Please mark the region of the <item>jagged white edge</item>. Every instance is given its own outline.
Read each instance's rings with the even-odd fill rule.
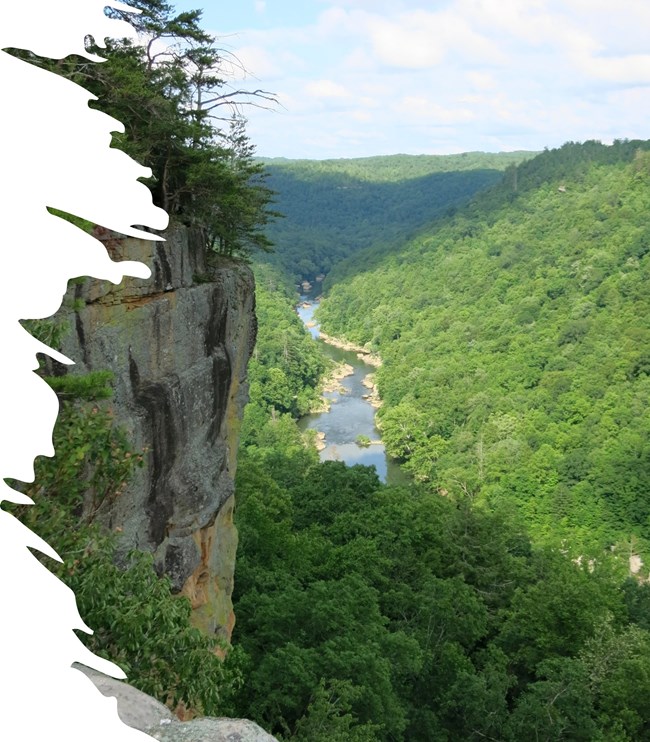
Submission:
[[[161,239],[133,225],[164,229],[169,221],[165,212],[153,205],[148,188],[136,180],[151,173],[110,145],[112,131],[124,131],[122,124],[88,106],[91,94],[74,84],[0,51],[0,77],[2,81],[0,207],[2,246],[0,253],[0,348],[0,500],[31,502],[5,484],[7,478],[30,482],[34,481],[33,458],[53,455],[52,430],[59,410],[56,395],[33,371],[38,367],[36,353],[46,352],[65,363],[73,362],[39,343],[21,327],[18,320],[50,317],[59,307],[69,278],[87,275],[119,283],[125,275],[149,278],[151,269],[137,262],[112,262],[101,243],[48,211],[48,207],[74,214],[123,234]],[[2,579],[0,606],[0,739],[34,741],[65,738],[66,742],[133,742],[153,739],[121,723],[114,698],[103,697],[87,677],[70,665],[78,661],[121,679],[125,675],[117,666],[86,651],[72,629],[90,630],[80,618],[73,593],[35,559],[30,547],[60,559],[49,545],[5,511],[0,511],[0,568]],[[19,48],[57,59],[76,53],[100,64],[102,59],[86,52],[83,40],[90,35],[101,48],[106,37],[134,37],[129,24],[106,17],[104,6],[127,9],[126,5],[108,0],[7,0],[0,25],[0,49]]]

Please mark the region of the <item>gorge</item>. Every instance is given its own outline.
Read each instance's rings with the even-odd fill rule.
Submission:
[[[144,256],[137,241],[107,240],[108,249],[136,254],[153,266],[152,288],[130,282],[122,290],[99,284],[71,286],[62,348],[80,360],[79,371],[114,369],[113,401],[104,402],[137,441],[136,452],[154,443],[164,456],[148,451],[123,493],[98,505],[97,520],[118,531],[124,546],[143,545],[174,590],[194,601],[190,620],[208,636],[230,639],[225,664],[208,668],[208,654],[201,655],[198,673],[181,648],[174,659],[192,681],[211,678],[192,708],[251,719],[277,738],[298,742],[367,741],[494,738],[514,742],[539,730],[571,729],[576,740],[623,728],[626,740],[641,739],[645,713],[635,700],[650,661],[649,587],[644,574],[630,575],[628,553],[644,555],[644,521],[625,516],[620,504],[643,506],[643,396],[648,384],[641,347],[646,335],[634,320],[645,312],[646,231],[639,217],[648,194],[644,153],[577,145],[520,167],[518,197],[512,199],[510,178],[408,244],[370,259],[362,253],[339,266],[319,312],[330,334],[381,353],[383,364],[376,371],[384,403],[381,408],[383,441],[414,478],[382,483],[381,467],[347,466],[342,461],[322,460],[295,423],[316,399],[325,345],[310,338],[281,277],[256,263],[255,323],[250,268],[222,256],[209,256],[184,227],[168,233],[168,242]],[[599,479],[582,475],[588,462],[600,478],[618,476],[618,500],[603,492],[610,513],[585,496]],[[581,217],[587,225],[570,252],[556,236]],[[547,705],[568,682],[577,694],[558,702],[549,718]],[[232,454],[248,384],[250,400],[244,411],[236,469]],[[618,425],[628,448],[598,436]],[[594,248],[597,231],[608,236],[609,254]],[[615,515],[626,528],[610,548]],[[345,421],[340,428],[360,453],[351,426]],[[556,167],[563,170],[564,193],[554,187]],[[542,413],[515,406],[529,400],[542,405]],[[133,576],[137,583],[154,586],[143,569]],[[190,456],[194,478],[178,463],[180,457]],[[604,390],[601,374],[607,374],[618,392]],[[590,672],[611,661],[596,683]],[[574,180],[566,175],[572,158],[578,162]],[[374,411],[357,398],[368,423]],[[534,353],[528,339],[534,332],[541,340]],[[556,541],[563,527],[575,540]],[[188,710],[183,703],[171,703],[180,716]],[[592,424],[602,408],[606,425]],[[345,395],[331,407],[344,410]],[[554,530],[539,527],[554,517]],[[232,525],[233,472],[236,504]]]

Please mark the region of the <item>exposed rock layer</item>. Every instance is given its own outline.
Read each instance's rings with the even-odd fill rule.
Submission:
[[[208,260],[200,234],[179,228],[166,234],[166,243],[105,235],[101,236],[114,259],[140,260],[152,269],[151,279],[126,279],[117,286],[105,281],[88,280],[69,289],[77,309],[68,312],[69,329],[61,349],[84,371],[109,369],[115,373],[113,412],[137,451],[147,448],[144,467],[138,470],[127,490],[112,502],[102,503],[96,516],[111,529],[120,531],[124,551],[134,547],[154,552],[157,569],[169,575],[176,590],[185,592],[193,604],[195,625],[228,638],[234,622],[231,599],[237,535],[232,520],[234,479],[239,428],[248,392],[245,370],[255,342],[254,283],[250,269],[229,259]]]
[[[252,721],[241,719],[215,718],[206,717],[185,722],[178,721],[169,710],[153,698],[127,684],[82,665],[74,664],[76,668],[88,676],[103,695],[116,698],[118,713],[123,723],[147,733],[155,739],[166,742],[277,742],[277,740]]]

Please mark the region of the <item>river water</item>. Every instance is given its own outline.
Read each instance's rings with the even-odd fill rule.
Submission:
[[[339,460],[350,466],[357,464],[375,467],[381,481],[390,484],[404,483],[409,478],[393,460],[388,457],[383,444],[378,442],[366,447],[359,446],[355,441],[358,435],[367,436],[371,441],[379,441],[381,436],[375,425],[375,408],[361,395],[367,395],[369,391],[361,381],[376,369],[358,358],[355,351],[342,350],[320,340],[318,326],[308,327],[312,337],[322,344],[324,353],[338,363],[344,362],[353,367],[355,373],[340,380],[339,386],[346,390],[323,394],[332,402],[329,412],[306,415],[298,423],[301,430],[314,429],[325,434],[326,447],[320,453],[321,460]],[[318,302],[302,296],[297,311],[305,325],[311,324]],[[308,308],[302,305],[308,301]]]

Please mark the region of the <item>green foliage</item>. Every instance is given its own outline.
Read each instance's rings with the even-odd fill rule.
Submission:
[[[536,152],[526,151],[496,153],[468,152],[452,155],[406,155],[402,154],[356,158],[320,160],[294,160],[283,158],[260,158],[264,164],[280,169],[291,171],[298,169],[306,180],[316,180],[324,175],[340,175],[349,176],[359,181],[375,183],[392,183],[416,179],[435,173],[468,172],[484,169],[504,170],[534,156]]]
[[[613,546],[622,556],[631,537],[638,538],[638,552],[647,560],[650,555],[650,509],[646,495],[650,419],[647,414],[649,336],[642,319],[648,315],[648,231],[644,216],[650,206],[650,184],[644,164],[650,143],[619,141],[608,147],[594,142],[562,146],[507,171],[503,181],[392,254],[364,252],[339,270],[339,281],[318,310],[324,331],[379,350],[384,361],[376,376],[383,404],[378,417],[386,447],[419,479],[451,493],[466,492],[486,503],[512,502],[524,513],[535,539],[557,544],[564,538],[573,556]]]
[[[45,380],[56,393],[61,400],[69,399],[90,400],[108,399],[112,397],[113,391],[110,385],[114,378],[114,374],[109,371],[98,371],[80,375],[67,374],[62,376],[43,376]]]
[[[113,503],[123,492],[135,467],[143,465],[143,455],[130,450],[124,434],[120,429],[113,427],[111,411],[98,403],[84,404],[69,401],[62,402],[53,440],[56,457],[39,459],[35,468],[36,475],[35,482],[19,488],[35,500],[43,497],[45,506],[52,506],[58,513],[58,517],[68,517],[73,521],[80,518],[89,523],[100,509]],[[23,511],[30,527],[40,531],[37,509],[30,507]],[[92,399],[92,382],[83,386]],[[53,546],[57,547],[57,533],[53,531]],[[105,379],[101,379],[100,391],[103,396]]]
[[[465,202],[478,191],[497,182],[508,165],[520,162],[533,153],[518,152],[496,154],[474,153],[446,156],[395,156],[323,161],[271,159],[262,160],[269,174],[269,185],[276,193],[278,208],[287,218],[269,225],[268,235],[275,244],[275,253],[271,260],[282,271],[298,280],[337,270],[337,263],[371,244],[375,253],[380,245],[390,252],[398,240],[417,231],[437,217]]]
[[[87,233],[91,233],[95,225],[91,222],[87,220],[51,207],[47,207],[49,212],[71,223],[80,228]]]
[[[274,194],[265,184],[265,168],[253,159],[254,148],[246,135],[243,106],[275,104],[275,96],[265,91],[229,90],[226,70],[229,53],[216,47],[216,39],[201,27],[202,10],[177,12],[171,4],[160,0],[138,0],[135,4],[143,12],[138,15],[110,9],[109,14],[120,16],[139,31],[139,41],[108,39],[106,49],[91,46],[91,51],[106,59],[102,64],[89,65],[85,59],[70,57],[57,61],[37,57],[30,52],[13,50],[15,54],[61,75],[81,85],[98,98],[91,105],[109,114],[124,124],[125,132],[113,134],[115,145],[153,171],[148,183],[155,204],[162,207],[173,219],[202,229],[211,248],[222,254],[246,257],[255,249],[269,250],[271,244],[264,232],[265,225],[278,214],[268,208]],[[87,230],[93,226],[75,216],[52,210],[56,214]],[[155,45],[162,40],[168,47],[160,52]]]
[[[290,738],[298,742],[375,742],[379,728],[373,724],[357,724],[351,712],[353,702],[359,695],[348,681],[331,681],[327,684],[322,680],[313,693],[305,715],[296,723],[296,733]]]
[[[238,470],[236,521],[240,535],[235,588],[236,629],[234,639],[247,660],[245,682],[233,701],[235,713],[252,718],[283,740],[363,740],[500,739],[512,742],[530,736],[548,739],[644,739],[642,701],[650,633],[634,619],[645,586],[628,585],[628,601],[620,587],[623,577],[613,556],[578,564],[557,550],[534,548],[512,514],[488,510],[420,486],[394,488],[381,485],[373,469],[334,462],[319,463],[285,418],[282,436],[261,435],[241,452]]]
[[[125,569],[113,564],[110,551],[86,554],[83,561],[70,572],[67,581],[76,594],[80,612],[94,632],[92,636],[83,636],[84,642],[91,651],[115,662],[127,673],[130,683],[175,708],[181,704],[198,714],[219,715],[228,707],[229,695],[240,683],[235,654],[225,663],[215,653],[216,641],[190,625],[191,606],[187,598],[172,596],[170,579],[156,575],[151,555],[133,552]]]
[[[317,400],[319,382],[327,366],[327,362],[321,350],[308,333],[293,309],[295,298],[290,298],[292,293],[272,268],[259,264],[255,269],[256,275],[256,313],[258,320],[258,333],[256,347],[248,368],[251,399],[247,415],[250,420],[255,414],[250,408],[254,404],[265,410],[273,409],[281,413],[288,413],[296,417],[307,413]],[[245,421],[243,440],[247,440],[248,425]]]

